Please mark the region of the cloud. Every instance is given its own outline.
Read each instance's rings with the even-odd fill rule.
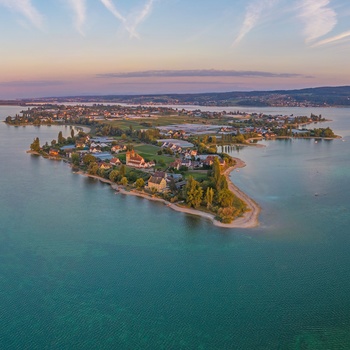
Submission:
[[[115,6],[111,0],[100,0],[103,4],[116,18],[124,23],[126,22],[126,18],[117,10]]]
[[[132,13],[127,17],[123,16],[119,10],[117,9],[112,0],[100,0],[105,7],[113,14],[113,16],[123,23],[124,27],[129,34],[130,38],[140,38],[136,30],[139,24],[143,22],[151,12],[154,4],[155,0],[147,0],[147,1],[140,11]]]
[[[305,25],[304,32],[306,42],[312,41],[331,32],[337,23],[337,16],[334,10],[328,6],[330,2],[329,0],[303,0],[300,4],[299,9],[300,13],[299,17]]]
[[[126,28],[130,34],[131,38],[132,37],[140,38],[136,31],[138,25],[142,23],[150,14],[153,8],[153,3],[154,5],[155,0],[148,0],[143,7],[140,12],[133,16],[129,17],[126,26]]]
[[[312,47],[316,47],[325,45],[338,42],[339,41],[346,38],[350,37],[350,31],[346,31],[348,32],[344,32],[338,35],[334,36],[330,38],[319,41],[312,45]]]
[[[81,35],[84,35],[83,28],[83,26],[86,20],[86,0],[68,0],[70,4],[70,5],[75,13],[75,25],[78,31]]]
[[[40,29],[42,28],[43,24],[43,17],[32,4],[31,0],[0,0],[0,5],[6,6],[8,8],[16,12],[20,13],[24,16],[36,27]]]
[[[100,78],[145,78],[180,77],[252,77],[275,78],[283,78],[306,77],[300,74],[286,73],[277,73],[258,71],[247,71],[225,70],[216,70],[212,69],[210,70],[158,70],[140,71],[121,73],[114,73],[98,74],[97,77]]]
[[[233,46],[237,45],[258,23],[264,10],[267,10],[265,9],[271,7],[279,0],[260,0],[252,3],[248,5],[245,16],[243,24],[240,30],[238,35],[234,41]]]

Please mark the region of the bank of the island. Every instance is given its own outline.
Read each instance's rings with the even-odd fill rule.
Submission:
[[[247,208],[243,215],[237,218],[230,223],[223,223],[217,220],[213,214],[192,208],[187,207],[178,203],[172,203],[166,200],[135,189],[128,190],[124,187],[97,175],[93,175],[80,171],[75,171],[76,174],[81,175],[98,180],[109,185],[119,194],[135,196],[143,198],[152,201],[161,202],[169,208],[176,211],[191,215],[199,216],[209,220],[216,226],[224,228],[253,228],[259,226],[259,216],[261,209],[259,205],[255,201],[233,184],[231,180],[230,175],[235,169],[242,168],[246,166],[245,162],[238,158],[233,158],[235,162],[235,165],[225,170],[223,174],[225,176],[228,183],[228,187],[231,192],[245,203]]]

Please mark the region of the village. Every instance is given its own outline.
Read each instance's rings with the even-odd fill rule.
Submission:
[[[97,105],[88,106],[73,105],[45,105],[32,107],[22,111],[21,115],[7,117],[5,122],[11,126],[32,125],[38,127],[45,125],[60,125],[70,129],[70,135],[64,138],[61,130],[56,140],[41,145],[37,137],[30,146],[30,152],[51,159],[69,162],[74,172],[101,179],[112,184],[116,190],[160,199],[180,206],[211,214],[219,222],[228,224],[251,209],[247,207],[248,198],[244,200],[234,192],[229,177],[230,172],[237,163],[226,151],[232,147],[255,145],[259,140],[276,138],[307,137],[336,137],[330,128],[306,129],[307,125],[326,121],[321,115],[301,116],[274,116],[256,113],[228,112],[210,112],[179,110],[168,107],[144,106]]]

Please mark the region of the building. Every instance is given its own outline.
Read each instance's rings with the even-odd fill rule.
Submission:
[[[122,164],[119,158],[113,158],[110,160],[110,164],[114,166],[117,166]]]
[[[129,166],[137,168],[145,168],[148,166],[144,159],[144,158],[139,155],[133,150],[132,151],[128,151],[126,154],[126,165]]]
[[[154,189],[158,192],[159,192],[163,191],[166,187],[167,184],[165,179],[164,177],[156,176],[152,175],[148,181],[148,188],[152,190],[153,189]]]
[[[49,155],[52,157],[58,157],[59,155],[59,151],[56,149],[50,149],[49,151]]]

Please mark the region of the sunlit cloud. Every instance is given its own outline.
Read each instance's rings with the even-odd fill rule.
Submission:
[[[225,70],[221,70],[210,69],[206,70],[157,70],[141,71],[118,73],[112,73],[98,74],[97,77],[102,78],[144,78],[177,77],[253,77],[276,78],[286,78],[301,77],[305,77],[304,75],[291,73],[278,73],[259,71],[247,71]]]
[[[68,0],[70,5],[72,8],[74,12],[75,20],[75,25],[78,31],[81,35],[84,35],[83,27],[86,20],[86,0]]]
[[[13,11],[17,12],[21,14],[25,17],[36,27],[40,29],[42,28],[43,24],[43,17],[33,5],[31,1],[32,0],[0,0],[0,5],[1,5],[5,6]]]
[[[270,8],[278,2],[278,0],[260,0],[252,3],[248,5],[245,16],[243,24],[236,39],[234,40],[233,45],[234,46],[241,42],[244,37],[257,25],[263,13],[266,9]]]
[[[337,23],[337,16],[334,10],[328,6],[331,2],[328,0],[303,0],[300,4],[299,9],[300,13],[299,16],[305,25],[304,29],[304,33],[306,42],[310,42],[331,32]]]
[[[350,31],[347,31],[335,36],[319,41],[312,45],[312,47],[316,47],[325,45],[330,44],[332,44],[338,42],[342,40],[350,37]]]

